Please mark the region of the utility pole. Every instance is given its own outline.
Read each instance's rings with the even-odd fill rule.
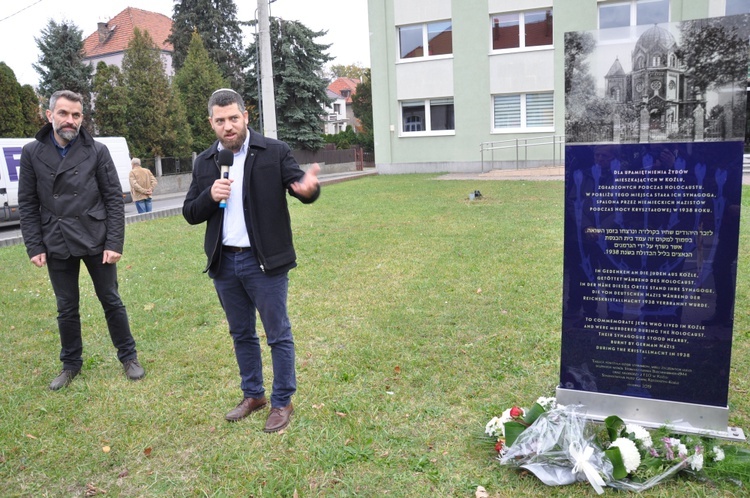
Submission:
[[[263,132],[264,136],[276,139],[277,135],[274,88],[273,79],[272,54],[270,35],[269,5],[273,0],[257,0],[258,10],[259,34],[260,57],[261,95],[263,126]]]

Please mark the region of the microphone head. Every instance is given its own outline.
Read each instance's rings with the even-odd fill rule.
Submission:
[[[225,149],[221,149],[218,154],[218,160],[219,166],[232,166],[234,159],[234,155],[231,150]]]

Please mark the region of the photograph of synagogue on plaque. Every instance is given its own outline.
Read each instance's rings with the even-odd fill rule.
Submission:
[[[728,428],[728,399],[738,243],[750,25],[747,15],[684,22],[565,34],[566,147],[563,309],[559,403],[584,403],[591,419],[612,414],[650,426],[670,424],[687,432],[712,431],[731,438],[737,429]]]

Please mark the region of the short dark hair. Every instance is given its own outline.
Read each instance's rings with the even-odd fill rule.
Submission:
[[[209,117],[212,117],[214,106],[225,107],[236,103],[239,109],[239,111],[244,113],[246,109],[242,97],[235,91],[228,88],[222,88],[213,92],[208,102],[208,113]]]
[[[60,90],[53,93],[49,100],[49,109],[54,110],[56,103],[59,98],[63,98],[70,101],[80,103],[83,107],[83,97],[81,94],[68,90]]]

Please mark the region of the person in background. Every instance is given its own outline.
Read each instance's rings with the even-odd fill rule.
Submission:
[[[83,347],[79,309],[79,277],[81,261],[85,264],[103,309],[110,336],[127,378],[137,381],[146,375],[138,360],[135,341],[131,333],[127,312],[119,294],[116,265],[123,252],[125,225],[122,189],[116,169],[106,146],[95,141],[89,133],[81,127],[83,116],[82,95],[62,89],[51,96],[46,116],[49,122],[36,135],[36,139],[23,147],[20,162],[19,187],[19,208],[22,234],[28,255],[36,267],[46,266],[56,299],[58,315],[57,319],[61,346],[60,359],[64,368],[48,387],[55,391],[66,386],[81,372]]]
[[[149,169],[141,167],[141,160],[138,158],[132,158],[131,163],[132,169],[129,174],[129,179],[132,197],[137,209],[138,213],[152,212],[152,196],[154,188],[158,183],[154,175]]]
[[[243,400],[224,417],[229,422],[237,421],[266,406],[260,344],[256,329],[256,309],[260,316],[271,352],[273,379],[270,411],[264,428],[264,432],[277,432],[288,426],[293,410],[291,398],[296,391],[295,352],[291,326],[287,311],[288,271],[296,266],[296,261],[286,195],[290,195],[305,203],[313,203],[321,193],[317,175],[320,169],[316,163],[306,172],[300,168],[286,143],[265,137],[248,127],[248,113],[239,94],[231,89],[220,89],[213,93],[208,102],[209,121],[218,139],[213,145],[199,155],[194,162],[192,181],[183,205],[183,215],[189,224],[207,223],[203,247],[208,258],[206,270],[212,279],[228,323],[239,368]],[[219,156],[226,148],[235,156],[227,178],[222,177]]]

